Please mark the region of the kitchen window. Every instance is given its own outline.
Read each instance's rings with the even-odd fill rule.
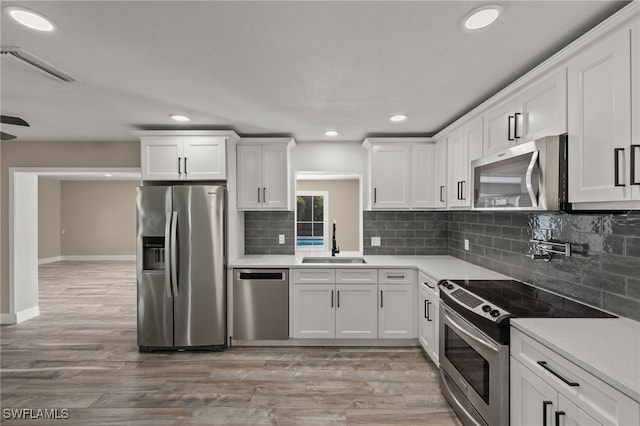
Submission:
[[[324,191],[298,191],[296,199],[296,251],[328,251],[328,192]]]

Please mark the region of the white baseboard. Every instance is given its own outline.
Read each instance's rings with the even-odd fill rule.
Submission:
[[[30,308],[26,309],[15,314],[8,314],[4,313],[0,314],[0,324],[17,324],[38,316],[39,316],[39,306],[35,306]]]
[[[39,258],[38,263],[39,265],[53,263],[58,262],[62,260],[62,256],[54,256],[56,257],[52,257],[40,259]]]
[[[16,324],[16,315],[14,314],[9,314],[4,313],[0,314],[0,324],[5,325]]]
[[[32,318],[39,316],[39,306],[35,306],[27,309],[16,313],[16,323],[20,323]]]
[[[62,256],[53,258],[48,258],[39,260],[39,264],[49,263],[63,261],[105,261],[132,260],[136,260],[136,255],[66,255]]]

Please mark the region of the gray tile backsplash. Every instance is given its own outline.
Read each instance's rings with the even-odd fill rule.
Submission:
[[[245,254],[280,254],[291,255],[295,254],[294,239],[294,212],[280,211],[266,211],[264,212],[245,212]],[[285,244],[278,244],[278,238],[279,234],[285,234]]]
[[[449,254],[518,279],[586,302],[626,317],[640,320],[640,212],[635,211],[622,214],[593,214],[525,213],[519,214],[491,213],[449,212],[448,231]],[[531,253],[530,238],[550,239],[571,243],[572,256],[568,257],[555,255],[551,261],[533,260],[526,256]],[[464,251],[464,238],[470,241],[470,251]]]
[[[424,255],[447,254],[447,212],[420,212],[364,211],[363,216],[363,254],[368,255]],[[377,247],[371,246],[371,237],[381,237],[381,246]]]
[[[421,255],[448,254],[528,283],[566,295],[632,319],[640,320],[640,211],[616,214],[513,213],[364,211],[363,216],[363,250],[365,255]],[[245,212],[245,254],[294,254],[294,212]],[[555,256],[550,262],[528,258],[531,251],[530,238],[571,242],[572,257]],[[381,237],[381,247],[371,247],[371,237]],[[285,234],[286,245],[278,245],[278,234]],[[464,238],[470,241],[470,251],[464,250]]]

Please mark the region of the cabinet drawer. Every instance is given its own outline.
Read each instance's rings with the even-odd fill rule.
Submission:
[[[614,424],[618,425],[633,424],[640,424],[640,411],[638,403],[570,361],[537,341],[512,327],[511,332],[511,356],[515,358],[572,402],[602,424]],[[558,377],[558,375],[570,382],[579,384],[577,386],[571,386]],[[543,361],[544,367],[538,363]]]
[[[308,269],[294,269],[293,278],[295,284],[303,284],[308,283],[313,284],[336,283],[336,273],[335,269]]]
[[[335,279],[336,277],[336,283],[349,284],[356,284],[360,283],[367,284],[376,284],[378,276],[376,269],[362,269],[350,268],[348,269],[337,269]]]
[[[412,269],[378,269],[378,282],[381,284],[415,284],[417,275],[416,270]]]
[[[437,281],[428,275],[422,272],[418,272],[418,281],[420,288],[423,288],[436,298],[440,297],[439,296],[439,289]]]

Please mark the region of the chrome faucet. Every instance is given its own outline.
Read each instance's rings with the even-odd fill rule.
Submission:
[[[337,245],[336,238],[336,225],[335,220],[333,224],[332,242],[332,246],[331,255],[334,256],[338,253],[340,253],[339,248]]]

